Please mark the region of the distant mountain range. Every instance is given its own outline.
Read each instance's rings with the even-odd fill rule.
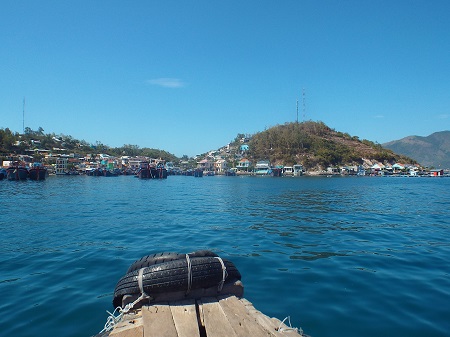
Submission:
[[[414,159],[423,166],[447,169],[445,168],[450,168],[450,131],[443,131],[434,133],[426,137],[414,136],[409,136],[399,140],[395,140],[387,143],[382,144],[383,147],[391,150],[396,153],[404,155]]]

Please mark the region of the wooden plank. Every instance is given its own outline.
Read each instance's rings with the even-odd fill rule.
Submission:
[[[136,312],[132,312],[125,315],[122,321],[117,324],[108,336],[121,337],[144,337],[143,330],[143,325],[142,316],[140,310]]]
[[[219,303],[228,319],[235,332],[238,337],[259,336],[275,336],[261,327],[253,316],[251,316],[245,306],[237,297],[233,296],[228,296],[230,297],[221,298]]]
[[[170,308],[172,315],[173,320],[179,337],[199,337],[200,335],[195,304],[195,300],[191,299],[192,300],[187,300],[175,302],[171,303]]]
[[[143,337],[144,335],[144,329],[143,325],[138,325],[134,326],[130,326],[115,328],[109,335],[109,336],[114,337]]]
[[[210,297],[210,298],[201,298],[202,304],[204,321],[206,333],[207,337],[237,337],[237,336],[233,329],[224,312],[219,304],[218,299]]]
[[[270,318],[264,314],[260,311],[254,308],[253,304],[244,298],[239,299],[245,306],[249,312],[265,330],[269,331],[275,336],[290,336],[294,337],[303,336],[295,330],[286,330],[278,331],[281,321],[275,318]],[[281,324],[284,329],[289,328],[285,324]]]
[[[178,337],[174,322],[172,316],[171,310],[168,304],[167,303],[163,304],[157,304],[150,306],[142,306],[142,313],[144,328],[144,337]]]

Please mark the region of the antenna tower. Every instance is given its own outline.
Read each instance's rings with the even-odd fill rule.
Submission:
[[[302,93],[302,100],[303,116],[303,121],[306,121],[306,104],[305,99],[306,101],[305,92],[305,88],[303,88]]]
[[[23,103],[23,124],[22,122],[23,126],[23,134],[25,134],[24,130],[25,128],[24,123],[25,109],[25,98],[24,96]]]
[[[298,100],[297,98],[296,105],[296,122],[298,125]]]

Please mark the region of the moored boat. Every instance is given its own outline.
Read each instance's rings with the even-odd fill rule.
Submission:
[[[96,168],[94,169],[90,169],[85,171],[87,176],[102,176],[104,175],[103,171],[104,170],[100,168]]]
[[[139,168],[136,173],[136,177],[140,178],[141,179],[150,179],[151,177],[151,170],[149,162],[145,161],[146,162],[141,162]]]
[[[167,169],[163,163],[160,163],[156,165],[156,171],[155,178],[160,179],[167,179],[168,174],[168,170]]]
[[[199,169],[195,169],[193,172],[194,177],[203,177],[203,170],[198,168]]]
[[[7,179],[10,180],[26,180],[28,177],[29,172],[28,171],[27,167],[20,165],[17,163],[12,166],[11,166],[6,169],[7,173]]]
[[[6,169],[2,168],[0,168],[0,180],[4,180],[2,179],[6,178],[7,174]]]
[[[117,172],[109,170],[103,170],[103,175],[106,177],[117,177],[119,174]]]
[[[45,179],[47,175],[47,168],[41,163],[35,162],[31,168],[29,170],[29,178],[32,180],[45,180]]]

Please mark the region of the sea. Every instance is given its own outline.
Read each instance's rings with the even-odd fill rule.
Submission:
[[[202,177],[172,176],[162,180],[143,180],[130,176],[107,177],[69,176],[50,176],[44,181],[0,181],[0,336],[93,336],[102,330],[112,306],[115,285],[134,261],[146,255],[161,252],[186,253],[202,249],[211,250],[234,263],[242,275],[245,298],[266,315],[284,320],[311,336],[377,337],[381,336],[412,337],[450,336],[450,178],[366,177],[292,177],[206,176]]]

